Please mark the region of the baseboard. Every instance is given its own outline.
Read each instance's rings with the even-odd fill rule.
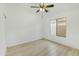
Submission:
[[[46,38],[42,38],[42,40],[50,41],[51,42],[62,46],[67,47],[71,49],[78,50],[79,52],[79,49],[68,46],[57,42],[50,40]]]
[[[10,45],[7,47],[10,47],[15,46],[20,44],[27,43],[38,40],[42,40],[49,41],[56,44],[67,47],[71,49],[78,50],[79,50],[79,49],[68,46],[57,42],[53,41],[43,37],[44,38],[41,37],[39,38],[37,38],[29,41],[25,41],[13,44],[14,45]]]
[[[40,37],[38,38],[37,38],[27,41],[28,40],[19,42],[6,46],[8,47],[12,47],[18,45],[25,43],[27,43],[38,40],[43,39]]]

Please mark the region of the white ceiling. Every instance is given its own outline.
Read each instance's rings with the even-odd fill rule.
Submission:
[[[55,12],[61,12],[71,10],[77,8],[79,8],[79,4],[75,3],[57,3],[59,4],[55,4],[54,3],[55,7],[50,9],[51,12],[57,11]]]
[[[54,3],[54,8],[49,8],[49,11],[54,12],[52,11],[56,11],[60,12],[64,10],[70,10],[71,8],[71,10],[75,8],[79,8],[79,3]],[[39,4],[35,3],[9,3],[11,4],[6,4],[6,7],[13,7],[11,8],[16,7],[18,7],[28,9],[25,11],[30,10],[31,12],[33,10],[38,10],[34,8],[35,9],[29,7],[34,5],[35,5],[35,6]],[[47,2],[46,5],[48,4]],[[36,11],[33,11],[33,13],[34,12]]]
[[[54,8],[48,8],[49,12],[53,12],[56,11],[56,12],[62,12],[62,11],[71,10],[76,8],[79,8],[79,4],[78,3],[56,3],[54,4]],[[27,6],[27,8],[29,8],[30,10],[33,10],[32,8],[29,8],[29,6],[31,6],[31,5],[38,5],[38,4],[25,4],[21,6],[23,6],[26,7]],[[48,5],[48,3],[45,4]],[[50,3],[49,4],[50,4]],[[35,9],[34,10],[35,10]],[[36,9],[37,10],[37,9]],[[34,11],[33,12],[34,12]]]
[[[48,10],[49,12],[44,14],[51,14],[51,13],[54,14],[55,13],[65,12],[65,11],[73,10],[73,9],[79,9],[79,3],[54,3],[54,7],[53,8],[48,8]],[[30,13],[33,13],[37,15],[40,15],[40,13],[35,13],[36,12],[37,8],[30,8],[30,6],[37,6],[38,5],[38,3],[10,3],[8,4],[8,3],[5,4],[5,7],[8,8],[12,10],[12,9],[18,9],[19,10],[19,9],[23,9],[26,10],[26,12],[30,12]],[[51,3],[45,3],[47,5]],[[18,9],[18,8],[20,8]]]

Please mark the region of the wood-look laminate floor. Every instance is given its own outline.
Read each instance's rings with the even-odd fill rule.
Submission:
[[[51,42],[46,40],[39,40],[35,41],[28,43],[21,44],[16,46],[10,47],[7,49],[7,54],[5,55],[10,56],[78,56],[79,54],[79,50],[74,49],[61,45],[54,43]]]

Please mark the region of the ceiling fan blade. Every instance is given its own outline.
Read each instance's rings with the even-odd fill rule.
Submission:
[[[39,7],[41,8],[41,3],[39,3]]]
[[[40,9],[35,12],[37,13],[41,10]]]
[[[54,7],[54,4],[50,5],[47,5],[46,8]]]
[[[29,6],[32,8],[40,8],[37,6]]]
[[[46,8],[45,10],[46,14],[48,11]]]
[[[44,7],[44,3],[39,3],[39,7],[42,8]]]

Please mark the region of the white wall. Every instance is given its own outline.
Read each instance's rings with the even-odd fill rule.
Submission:
[[[28,5],[30,4],[6,4],[6,8],[4,9],[6,9],[5,13],[7,18],[6,19],[6,31],[7,45],[10,46],[16,45],[19,44],[26,42],[28,42],[36,40],[41,39],[41,19],[38,13],[37,15],[35,12],[35,10],[31,9]]]
[[[0,56],[4,56],[6,52],[6,45],[5,32],[5,20],[3,14],[4,4],[0,4]]]
[[[72,8],[74,9],[67,11],[69,10],[65,11],[63,9],[62,13],[61,11],[58,13],[53,13],[49,14],[49,16],[45,18],[45,23],[44,21],[45,27],[44,37],[48,39],[62,44],[67,45],[74,48],[78,48],[79,50],[79,25],[78,27],[79,23],[79,9],[77,8]],[[59,37],[55,35],[51,35],[51,30],[50,21],[55,19],[58,18],[62,17],[65,16],[67,17],[67,32],[66,36],[67,34],[66,38],[62,37]],[[46,18],[47,18],[47,19],[46,20]]]
[[[78,38],[79,32],[78,34],[79,29],[78,24],[79,26],[78,14],[79,16],[79,10],[78,12],[79,8],[78,7],[72,8],[70,8],[77,5],[74,4],[70,6],[70,4],[64,5],[61,4],[57,6],[55,5],[56,8],[58,8],[54,10],[54,8],[51,10],[53,11],[52,14],[49,10],[49,13],[46,13],[44,14],[45,18],[41,19],[40,14],[41,13],[36,13],[34,12],[38,9],[32,9],[28,7],[30,6],[28,6],[29,4],[6,4],[5,13],[7,15],[6,24],[6,30],[7,44],[8,46],[12,46],[18,44],[20,44],[24,42],[28,42],[36,40],[41,38],[44,37],[48,38],[50,40],[56,41],[56,42],[70,46],[75,48],[79,48],[79,39],[78,41],[79,36]],[[53,19],[61,17],[62,17],[65,16],[67,17],[67,36],[66,38],[60,37],[54,36],[56,35],[51,35],[50,20]],[[60,10],[59,8],[60,6]],[[58,10],[60,11],[57,11]]]
[[[79,25],[78,27],[79,23],[79,19],[78,21],[79,17],[79,8],[75,9],[75,7],[73,10],[73,8],[70,10],[65,11],[57,9],[55,13],[54,11],[56,10],[53,10],[54,13],[50,13],[50,10],[49,13],[43,15],[46,16],[45,18],[41,19],[40,14],[41,13],[36,14],[35,11],[37,10],[29,8],[28,4],[5,4],[5,12],[4,12],[7,18],[6,17],[5,23],[6,21],[6,24],[3,23],[5,22],[1,20],[2,18],[3,20],[3,16],[1,16],[0,20],[0,24],[1,24],[0,27],[1,28],[0,31],[1,32],[0,35],[0,55],[4,55],[6,50],[6,46],[5,37],[6,37],[7,45],[10,46],[16,45],[19,44],[26,42],[28,42],[32,41],[37,40],[43,37],[48,38],[50,40],[55,41],[59,43],[67,45],[75,48],[79,48],[79,39],[78,41],[79,37],[78,38],[79,34]],[[67,36],[66,38],[60,37],[54,36],[56,35],[51,35],[51,30],[50,26],[51,28],[50,20],[53,19],[61,17],[62,17],[65,16],[67,17]],[[3,7],[2,5],[2,8],[0,4],[1,9],[0,7],[0,15],[4,14],[1,12]],[[5,32],[6,36],[4,37],[4,32]],[[57,12],[57,10],[61,11],[62,12]],[[4,29],[4,25],[5,25],[5,30]],[[62,6],[62,5],[63,4],[59,5]],[[65,9],[67,9],[66,6]],[[63,8],[64,10],[64,5]]]

